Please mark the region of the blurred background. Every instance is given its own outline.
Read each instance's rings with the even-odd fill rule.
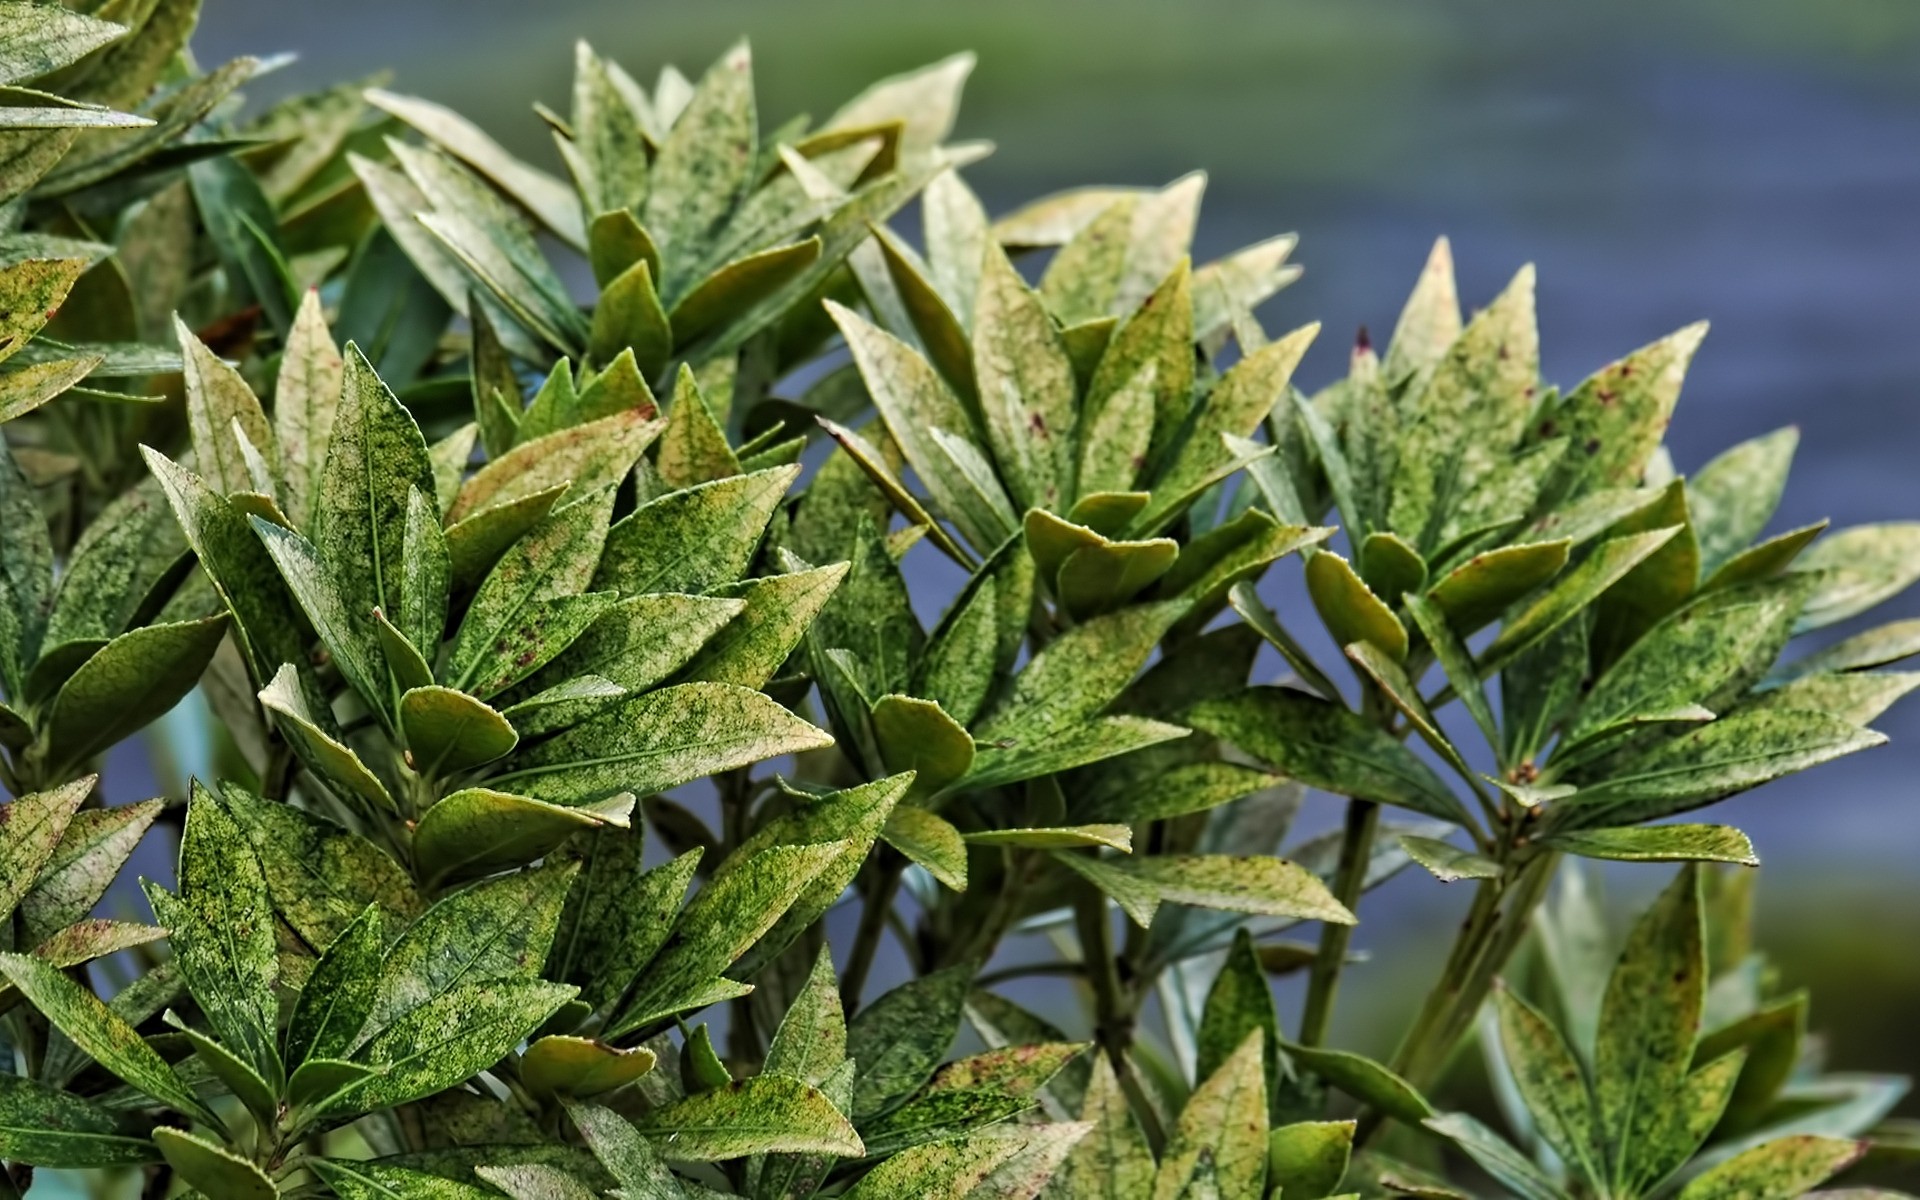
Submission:
[[[742,33],[752,37],[765,126],[801,110],[824,116],[868,80],[969,48],[980,54],[958,132],[999,146],[967,175],[996,213],[1055,188],[1087,183],[1159,184],[1197,167],[1211,178],[1195,251],[1201,260],[1281,231],[1299,231],[1306,276],[1260,313],[1272,331],[1320,318],[1328,328],[1301,372],[1309,391],[1340,372],[1355,328],[1387,332],[1435,234],[1451,235],[1466,303],[1484,304],[1522,262],[1537,263],[1546,375],[1568,386],[1608,360],[1698,317],[1713,320],[1669,438],[1676,464],[1690,472],[1733,441],[1804,422],[1799,461],[1777,528],[1830,516],[1839,525],[1920,515],[1920,6],[1904,0],[1740,0],[1592,5],[1269,0],[971,0],[967,3],[737,0],[672,5],[631,0],[330,0],[207,0],[196,49],[207,63],[241,53],[299,52],[299,60],[254,88],[255,99],[391,69],[398,89],[454,105],[519,152],[557,169],[532,99],[564,108],[576,36],[647,80],[666,61],[696,74]],[[1881,722],[1894,744],[1746,795],[1712,814],[1751,831],[1767,866],[1761,891],[1762,934],[1788,976],[1815,989],[1814,1024],[1829,1034],[1835,1067],[1920,1072],[1920,954],[1920,705],[1909,703]],[[1376,1048],[1463,898],[1415,871],[1367,904],[1362,937],[1375,959],[1349,976],[1346,1035]],[[1608,875],[1617,897],[1634,900],[1667,876],[1653,867]],[[1875,612],[1869,623],[1920,613],[1919,594]]]

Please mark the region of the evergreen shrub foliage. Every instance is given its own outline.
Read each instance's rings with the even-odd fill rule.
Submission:
[[[1920,577],[1920,525],[1766,533],[1794,451],[1792,430],[1744,443],[1683,479],[1661,445],[1703,326],[1683,328],[1563,391],[1541,382],[1531,269],[1467,319],[1441,241],[1381,354],[1360,341],[1345,378],[1309,396],[1293,380],[1317,325],[1270,337],[1253,311],[1296,276],[1290,235],[1191,265],[1203,180],[1065,192],[991,218],[961,174],[988,147],[951,138],[968,57],[873,84],[824,122],[761,120],[744,44],[692,81],[669,66],[650,88],[581,44],[567,111],[542,108],[564,175],[525,162],[454,111],[362,81],[250,110],[237,90],[272,65],[248,58],[203,71],[186,52],[195,0],[0,1],[0,772],[0,1197],[39,1193],[35,1171],[74,1170],[101,1196],[418,1198],[1211,1197],[1795,1197],[1901,1137],[1881,1125],[1904,1081],[1820,1073],[1801,993],[1782,993],[1747,935],[1754,848],[1732,827],[1666,820],[1882,740],[1869,725],[1920,677],[1880,669],[1920,650],[1911,621],[1801,652],[1793,640],[1868,610]],[[1455,946],[1384,1062],[1327,1044],[1365,892],[1411,866],[1471,896]],[[107,806],[96,785],[102,759],[198,690],[218,772],[183,796]],[[1580,859],[1684,864],[1619,944]],[[145,837],[178,842],[178,869],[135,904],[125,864]],[[1465,1046],[1485,1058],[1501,1115],[1448,1110]],[[1345,822],[1328,836],[1289,834],[1307,788],[1343,798]],[[946,558],[966,583],[929,605],[907,557]],[[1255,585],[1298,569],[1314,611],[1273,612]],[[1270,980],[1305,976],[1298,1023],[1278,1021]],[[1347,661],[1316,661],[1293,631],[1317,620]],[[1053,996],[1046,1018],[1008,997],[1023,975]],[[911,245],[888,222],[913,203],[925,236]],[[1287,677],[1251,683],[1269,645]]]

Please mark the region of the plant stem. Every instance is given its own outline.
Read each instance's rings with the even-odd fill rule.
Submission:
[[[895,855],[882,856],[865,892],[861,921],[841,981],[841,998],[844,1011],[849,1017],[857,1009],[881,939],[884,934],[893,899],[900,885],[904,867]]]
[[[1299,1034],[1300,1043],[1313,1047],[1325,1041],[1333,1008],[1352,933],[1352,925],[1324,922],[1319,948],[1311,970]],[[1379,804],[1357,799],[1349,801],[1338,864],[1332,890],[1337,900],[1350,910],[1354,909],[1363,888],[1379,818]]]
[[[1135,1023],[1132,997],[1120,979],[1119,963],[1114,953],[1105,898],[1092,884],[1083,882],[1075,893],[1074,912],[1086,973],[1092,985],[1095,1003],[1095,1040],[1106,1055],[1149,1141],[1157,1149],[1165,1144],[1166,1134],[1157,1110],[1126,1053],[1132,1041]]]

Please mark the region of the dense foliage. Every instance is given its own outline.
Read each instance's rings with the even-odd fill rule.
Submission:
[[[1879,1127],[1905,1081],[1821,1074],[1800,993],[1781,994],[1747,934],[1754,849],[1734,828],[1664,820],[1882,740],[1868,725],[1920,676],[1874,670],[1920,651],[1913,621],[1799,652],[1793,639],[1858,615],[1920,579],[1920,525],[1767,532],[1794,449],[1791,430],[1743,444],[1682,479],[1661,448],[1701,326],[1632,352],[1563,394],[1541,382],[1531,270],[1466,320],[1440,242],[1381,355],[1360,339],[1347,377],[1310,397],[1291,382],[1317,326],[1270,338],[1253,311],[1297,274],[1281,236],[1196,268],[1188,257],[1204,184],[1073,190],[992,220],[959,172],[988,148],[950,139],[968,58],[872,85],[827,120],[761,127],[744,45],[692,82],[668,67],[650,89],[581,44],[569,111],[542,109],[566,177],[530,165],[449,109],[359,82],[250,113],[235,90],[271,66],[248,58],[203,73],[186,53],[195,0],[0,1],[0,775],[0,1127],[0,1196],[24,1194],[38,1169],[86,1168],[98,1194],[387,1197],[1202,1197],[1457,1196],[1490,1183],[1520,1197],[1797,1197],[1900,1135]],[[1411,865],[1472,891],[1459,938],[1388,1062],[1326,1044],[1364,892]],[[194,692],[217,719],[219,777],[174,798],[107,806],[95,784],[102,759]],[[1685,864],[1620,946],[1575,858]],[[153,826],[178,833],[178,871],[144,887],[152,923],[94,917]],[[1509,1133],[1437,1104],[1467,1043],[1477,1042]],[[1314,613],[1274,612],[1256,584],[1297,559]],[[1290,836],[1307,788],[1344,798],[1340,829]],[[1282,1031],[1270,980],[1305,974],[1298,1027]],[[1065,1030],[1006,994],[1025,976],[1045,980]],[[1348,662],[1317,662],[1291,630],[1316,618]],[[1269,646],[1290,672],[1279,685],[1249,684]],[[917,200],[918,248],[887,224]]]

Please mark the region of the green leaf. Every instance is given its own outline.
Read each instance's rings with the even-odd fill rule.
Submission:
[[[1639,486],[1648,462],[1665,434],[1689,363],[1708,329],[1703,321],[1684,328],[1605,367],[1579,385],[1559,406],[1534,422],[1542,437],[1566,436],[1570,451],[1563,457],[1554,493],[1574,499],[1601,488]]]
[[[745,601],[712,596],[692,596],[669,592],[635,596],[619,602],[597,619],[556,658],[508,695],[515,696],[532,687],[550,688],[585,675],[598,675],[631,692],[652,688],[679,671],[745,612]]]
[[[823,944],[804,983],[800,986],[768,1045],[764,1069],[768,1073],[799,1079],[818,1088],[846,1059],[847,1030],[833,963],[828,949]]]
[[[974,740],[937,702],[891,693],[878,699],[871,711],[872,731],[888,771],[914,771],[917,775],[913,795],[930,797],[966,775],[975,760]]]
[[[9,882],[0,886],[0,912],[12,908],[14,888],[25,890],[18,900],[19,925],[18,944],[26,949],[42,946],[47,938],[82,921],[92,912],[161,810],[162,801],[152,800],[135,804],[75,812],[51,854],[31,869],[20,865],[38,856],[25,832],[24,811],[15,811],[8,835],[0,840],[0,876]],[[56,795],[87,784],[84,780],[56,791]],[[24,845],[29,847],[26,854],[16,853]]]
[[[1499,633],[1480,655],[1479,667],[1483,675],[1502,665],[1596,601],[1630,571],[1654,553],[1675,535],[1677,528],[1667,528],[1610,539],[1599,544],[1585,560],[1567,572],[1530,603],[1505,620]]]
[[[1344,646],[1357,642],[1367,642],[1377,646],[1396,662],[1405,661],[1408,648],[1408,638],[1404,627],[1386,604],[1376,597],[1344,558],[1330,551],[1313,555],[1306,565],[1306,576],[1309,592],[1317,610],[1337,644]]]
[[[797,647],[808,628],[848,574],[848,565],[838,563],[823,567],[743,581],[715,589],[722,596],[736,598],[745,604],[744,610],[701,647],[682,672],[685,678],[756,688],[764,687]]]
[[[631,1200],[677,1200],[685,1194],[676,1178],[647,1140],[626,1120],[607,1108],[569,1102],[565,1108],[584,1140]]]
[[[595,1193],[577,1178],[555,1167],[538,1163],[527,1163],[498,1166],[484,1165],[474,1169],[477,1176],[517,1200],[592,1200]]]
[[[882,834],[888,844],[928,871],[938,882],[956,892],[964,891],[967,884],[967,850],[962,836],[952,824],[929,810],[909,805],[899,805],[890,813]]]
[[[24,690],[28,671],[37,658],[53,595],[53,554],[45,517],[29,483],[9,451],[0,453],[0,520],[10,534],[0,546],[0,685],[4,685],[7,696],[17,702]]]
[[[1278,1022],[1268,981],[1249,932],[1243,927],[1236,929],[1233,942],[1209,990],[1194,1037],[1196,1078],[1203,1080],[1214,1075],[1253,1031],[1261,1031],[1266,1076],[1270,1088],[1278,1081],[1277,1058],[1279,1047]]]
[[[846,1054],[858,1064],[852,1116],[862,1124],[897,1107],[931,1078],[956,1036],[974,969],[970,963],[941,970],[894,988],[860,1010],[848,1026]]]
[[[1433,1110],[1424,1097],[1409,1083],[1378,1062],[1358,1054],[1322,1047],[1308,1047],[1288,1042],[1284,1047],[1285,1054],[1297,1066],[1323,1079],[1333,1087],[1390,1117],[1416,1127],[1433,1115]]]
[[[272,1200],[280,1194],[273,1182],[259,1167],[229,1151],[217,1143],[182,1130],[162,1127],[152,1134],[154,1143],[178,1177],[194,1188],[209,1196],[231,1197],[235,1200]]]
[[[499,1194],[471,1184],[420,1171],[388,1165],[372,1160],[339,1160],[313,1158],[308,1161],[314,1172],[343,1200],[482,1200]]]
[[[1094,1127],[1073,1147],[1055,1182],[1055,1189],[1070,1200],[1118,1200],[1151,1194],[1155,1169],[1153,1154],[1105,1053],[1093,1055],[1092,1074],[1080,1116]]]
[[[534,1041],[521,1058],[521,1079],[531,1093],[540,1098],[567,1097],[589,1097],[621,1088],[654,1068],[656,1055],[644,1047],[621,1049],[593,1039],[564,1036],[547,1036]]]
[[[1819,713],[1754,710],[1734,713],[1620,761],[1609,762],[1607,778],[1583,787],[1576,797],[1561,805],[1560,823],[1577,828],[1626,825],[1681,812],[1838,757],[1885,743],[1883,735]]]
[[[142,1039],[136,1030],[84,987],[48,962],[20,954],[0,954],[0,974],[4,974],[48,1019],[94,1062],[131,1086],[179,1112],[218,1127],[218,1121],[158,1053]]]
[[[71,550],[49,614],[39,653],[44,662],[68,642],[109,639],[138,624],[168,597],[185,572],[191,570],[186,541],[156,482],[147,480],[123,493],[92,520]]]
[[[1433,365],[1423,387],[1412,402],[1411,419],[1398,441],[1390,514],[1393,530],[1425,552],[1437,549],[1441,525],[1458,500],[1502,461],[1522,433],[1534,409],[1539,371],[1538,336],[1534,311],[1534,270],[1526,265],[1492,303],[1478,313]]]
[[[1794,570],[1822,573],[1796,624],[1796,633],[1819,628],[1849,618],[1902,592],[1920,576],[1920,521],[1856,526],[1825,537],[1797,561]]]
[[[625,792],[643,795],[768,758],[831,744],[831,738],[758,692],[725,684],[687,683],[620,700],[596,715],[548,739],[518,749],[492,783],[553,803],[575,803]]]
[[[1603,999],[1594,1053],[1594,1094],[1602,1143],[1607,1148],[1613,1185],[1630,1190],[1649,1183],[1644,1149],[1667,1120],[1666,1105],[1679,1094],[1690,1068],[1706,990],[1706,968],[1697,871],[1688,865],[1635,926],[1608,983]]]
[[[1459,636],[1466,637],[1493,621],[1513,603],[1555,577],[1567,563],[1571,542],[1565,540],[1525,543],[1500,548],[1476,555],[1443,576],[1427,593],[1426,599],[1439,609]]]
[[[1344,706],[1281,687],[1254,687],[1231,696],[1205,701],[1189,710],[1184,717],[1199,729],[1224,739],[1304,783],[1337,794],[1400,806],[1448,821],[1461,822],[1465,815],[1459,801],[1437,776],[1398,741]]]
[[[1396,322],[1381,372],[1390,383],[1416,371],[1430,371],[1437,366],[1461,334],[1463,326],[1449,241],[1444,236],[1437,239],[1417,281]]]
[[[862,1136],[868,1156],[885,1157],[915,1145],[958,1137],[972,1130],[1006,1121],[1033,1106],[1031,1099],[995,1088],[971,1088],[963,1089],[929,1089],[884,1116],[863,1122]]]
[[[1041,777],[1113,758],[1165,742],[1188,737],[1190,729],[1136,716],[1101,716],[1036,736],[1010,735],[988,740],[976,738],[977,750],[974,767],[964,778],[949,787],[949,791],[984,789]]]
[[[0,84],[14,84],[47,75],[128,34],[127,27],[61,8],[43,10],[30,4],[8,5],[9,36],[4,51],[0,51]]]
[[[1444,841],[1403,833],[1398,839],[1401,846],[1412,859],[1444,883],[1456,882],[1462,879],[1485,879],[1498,878],[1500,874],[1499,864],[1478,853],[1462,849]]]
[[[625,794],[589,805],[574,807],[554,805],[480,786],[453,792],[430,807],[415,827],[412,844],[416,869],[429,887],[490,874],[539,859],[579,830],[601,826],[627,827],[634,799]]]
[[[1162,538],[1146,541],[1120,542],[1105,541],[1074,550],[1062,564],[1055,585],[1059,601],[1074,619],[1081,620],[1121,607],[1172,569],[1180,547],[1171,539]]]
[[[973,314],[973,365],[986,437],[1017,508],[1060,509],[1074,494],[1076,447],[1074,436],[1076,388],[1070,360],[1038,296],[1029,289],[1004,254],[990,249],[985,256]],[[967,426],[950,424],[943,427],[957,432]],[[900,432],[887,413],[897,439]]]
[[[683,363],[676,376],[673,405],[669,412],[667,427],[661,439],[655,466],[667,489],[680,489],[740,474],[740,463],[695,379],[692,369]]]
[[[411,689],[400,698],[399,717],[412,768],[422,776],[437,777],[454,774],[505,756],[519,741],[513,728],[501,714],[470,695],[437,685]]]
[[[1579,1060],[1561,1035],[1543,1015],[1510,989],[1499,985],[1494,994],[1502,1054],[1539,1134],[1562,1160],[1577,1167],[1584,1179],[1603,1187],[1610,1166],[1609,1143],[1603,1135],[1593,1094]]]
[[[733,1083],[651,1112],[639,1127],[665,1156],[690,1161],[720,1161],[764,1153],[824,1153],[858,1158],[864,1151],[859,1135],[820,1090],[790,1077],[768,1074]]]
[[[596,589],[616,589],[624,596],[650,592],[699,592],[743,577],[775,508],[799,473],[799,466],[786,466],[718,480],[655,498],[615,524],[608,533],[603,558],[591,584]]]
[[[1699,540],[1703,571],[1709,575],[1760,536],[1777,508],[1799,439],[1798,428],[1787,427],[1733,446],[1703,467],[1687,481],[1687,502]]]
[[[129,1131],[119,1114],[74,1095],[19,1076],[0,1073],[0,1153],[9,1161],[50,1168],[90,1168],[132,1166],[154,1161],[158,1156],[153,1144]]]
[[[400,584],[400,604],[392,622],[427,665],[438,656],[444,632],[453,570],[449,549],[440,525],[437,505],[421,492],[410,492],[403,544],[404,559]]]
[[[1893,663],[1920,653],[1920,619],[1910,619],[1890,623],[1853,636],[1780,667],[1767,682],[1776,683],[1826,672],[1853,672]]]
[[[1726,825],[1674,825],[1584,830],[1545,838],[1546,845],[1587,858],[1633,861],[1681,862],[1688,861],[1716,861],[1756,867],[1760,863],[1746,834]]]
[[[855,533],[849,574],[810,628],[807,639],[817,655],[833,649],[850,651],[862,668],[861,687],[873,694],[905,691],[926,638],[913,611],[904,578],[877,530],[864,520]]]
[[[311,1108],[322,1107],[337,1094],[374,1073],[373,1069],[355,1063],[332,1059],[309,1059],[293,1072],[287,1084],[287,1103],[294,1108]]]
[[[1085,825],[1004,829],[972,832],[963,835],[965,841],[973,845],[1008,846],[1029,849],[1058,850],[1091,847],[1110,848],[1124,853],[1132,850],[1132,828],[1123,824],[1087,824]]]
[[[1825,531],[1828,523],[1821,521],[1777,535],[1733,556],[1707,577],[1699,589],[1705,591],[1775,578],[1793,564],[1803,550]]]
[[[574,995],[576,989],[537,980],[499,979],[453,983],[383,1027],[355,1053],[355,1060],[377,1069],[377,1073],[339,1093],[327,1106],[327,1112],[342,1115],[404,1104],[452,1087],[495,1064],[554,1014]]]
[[[1218,1196],[1258,1196],[1264,1193],[1267,1181],[1268,1133],[1268,1089],[1263,1070],[1265,1033],[1257,1029],[1249,1033],[1222,1065],[1195,1089],[1169,1135],[1154,1178],[1153,1200],[1176,1200],[1189,1195],[1190,1182],[1203,1166],[1212,1166]]]
[[[1061,635],[1032,659],[1016,679],[1011,695],[975,729],[976,740],[984,742],[1006,737],[1040,740],[1101,711],[1142,668],[1161,636],[1186,609],[1183,601],[1139,605],[1087,621]]]
[[[572,864],[555,864],[484,882],[442,898],[410,925],[383,956],[379,977],[353,1044],[353,1059],[375,1065],[397,1061],[395,1057],[379,1058],[362,1049],[375,1038],[471,981],[527,979],[534,975],[546,958],[575,869]],[[464,995],[459,1002],[500,1009],[495,1015],[508,1018],[519,999],[538,1007],[552,1001],[548,1013],[573,992],[570,988],[557,1000],[554,993]],[[424,1035],[428,1028],[417,1023],[410,1036]],[[328,1048],[326,1056],[345,1057]]]
[[[196,621],[145,626],[116,637],[78,668],[57,694],[46,718],[41,754],[57,776],[134,733],[170,710],[198,681],[227,630],[228,619],[225,613]]]
[[[823,872],[842,858],[849,846],[844,840],[814,844],[772,845],[753,853],[738,866],[720,874],[689,903],[632,993],[609,1023],[610,1036],[618,1036],[649,1023],[710,1002],[716,979],[773,929],[787,911],[800,902]],[[722,988],[732,996],[745,993]]]
[[[1696,1176],[1678,1194],[1678,1200],[1786,1200],[1801,1195],[1858,1160],[1865,1151],[1863,1142],[1805,1134],[1779,1138],[1748,1149]]]
[[[34,886],[43,868],[50,863],[79,807],[99,780],[91,775],[59,787],[25,795],[0,809],[0,868],[0,917],[8,917]]]
[[[1422,1120],[1426,1127],[1453,1141],[1463,1152],[1492,1177],[1523,1200],[1563,1200],[1563,1193],[1527,1155],[1523,1154],[1472,1117],[1462,1113],[1449,1113]]]
[[[398,808],[385,787],[350,748],[320,728],[308,708],[292,664],[283,665],[266,688],[259,693],[260,703],[275,716],[275,724],[311,771],[343,795],[357,798],[373,809],[392,812]]]
[[[640,833],[605,827],[579,834],[566,855],[581,862],[580,878],[571,889],[544,975],[582,986],[582,1000],[597,1011],[622,998],[638,973],[666,941],[703,851],[698,847],[650,870],[644,870]]]
[[[619,484],[665,426],[649,404],[531,439],[492,459],[467,480],[446,512],[450,544],[456,542],[455,530],[478,515],[545,493],[560,485],[572,483],[575,495],[585,495]]]
[[[1303,1198],[1331,1197],[1336,1193],[1348,1169],[1356,1122],[1350,1121],[1305,1121],[1289,1124],[1273,1130],[1268,1142],[1268,1184],[1280,1194]]]
[[[1780,1091],[1792,1075],[1805,1038],[1808,998],[1803,990],[1762,1006],[1745,1016],[1701,1037],[1695,1048],[1693,1078],[1697,1078],[1732,1059],[1736,1076],[1718,1097],[1717,1125],[1729,1134],[1740,1134],[1762,1123]],[[1688,1155],[1698,1146],[1689,1146]]]
[[[931,1200],[956,1200],[976,1194],[975,1189],[998,1168],[1026,1148],[1022,1138],[1013,1134],[990,1131],[952,1140],[933,1142],[910,1148],[883,1161],[844,1194],[847,1200],[892,1200],[897,1197],[913,1196]]]
[[[630,82],[619,68],[598,57],[584,40],[576,43],[569,152],[566,156],[588,216],[639,207],[644,201],[648,185],[645,123],[620,85]]]
[[[274,397],[273,443],[277,446],[287,486],[282,503],[297,528],[310,528],[319,494],[326,453],[342,394],[344,362],[327,327],[318,292],[310,289],[302,298],[280,365]]]
[[[1274,858],[1221,855],[1167,855],[1113,860],[1056,852],[1055,858],[1093,882],[1119,904],[1142,928],[1150,924],[1157,906],[1165,901],[1234,912],[1353,924],[1355,917],[1329,893],[1318,877],[1294,863]]]
[[[283,1076],[276,1045],[277,1011],[272,991],[279,969],[267,883],[242,829],[215,794],[195,785],[192,792],[181,842],[178,898],[150,885],[159,923],[171,930],[170,942],[189,989],[221,1041],[266,1080],[277,1082]]]
[[[664,139],[652,164],[649,193],[639,216],[668,261],[692,265],[716,225],[749,186],[757,134],[751,74],[751,54],[744,42],[734,45],[709,68]],[[668,270],[665,290],[671,294],[677,290],[673,270]]]
[[[243,828],[259,862],[275,907],[285,921],[316,950],[328,944],[372,902],[395,918],[410,918],[423,906],[408,875],[378,846],[330,821],[287,804],[264,800],[228,783],[220,789],[227,813]]]
[[[693,286],[675,302],[669,314],[676,345],[688,345],[739,317],[749,314],[755,305],[775,293],[815,264],[822,256],[822,240],[817,236],[745,255],[723,265]]]

